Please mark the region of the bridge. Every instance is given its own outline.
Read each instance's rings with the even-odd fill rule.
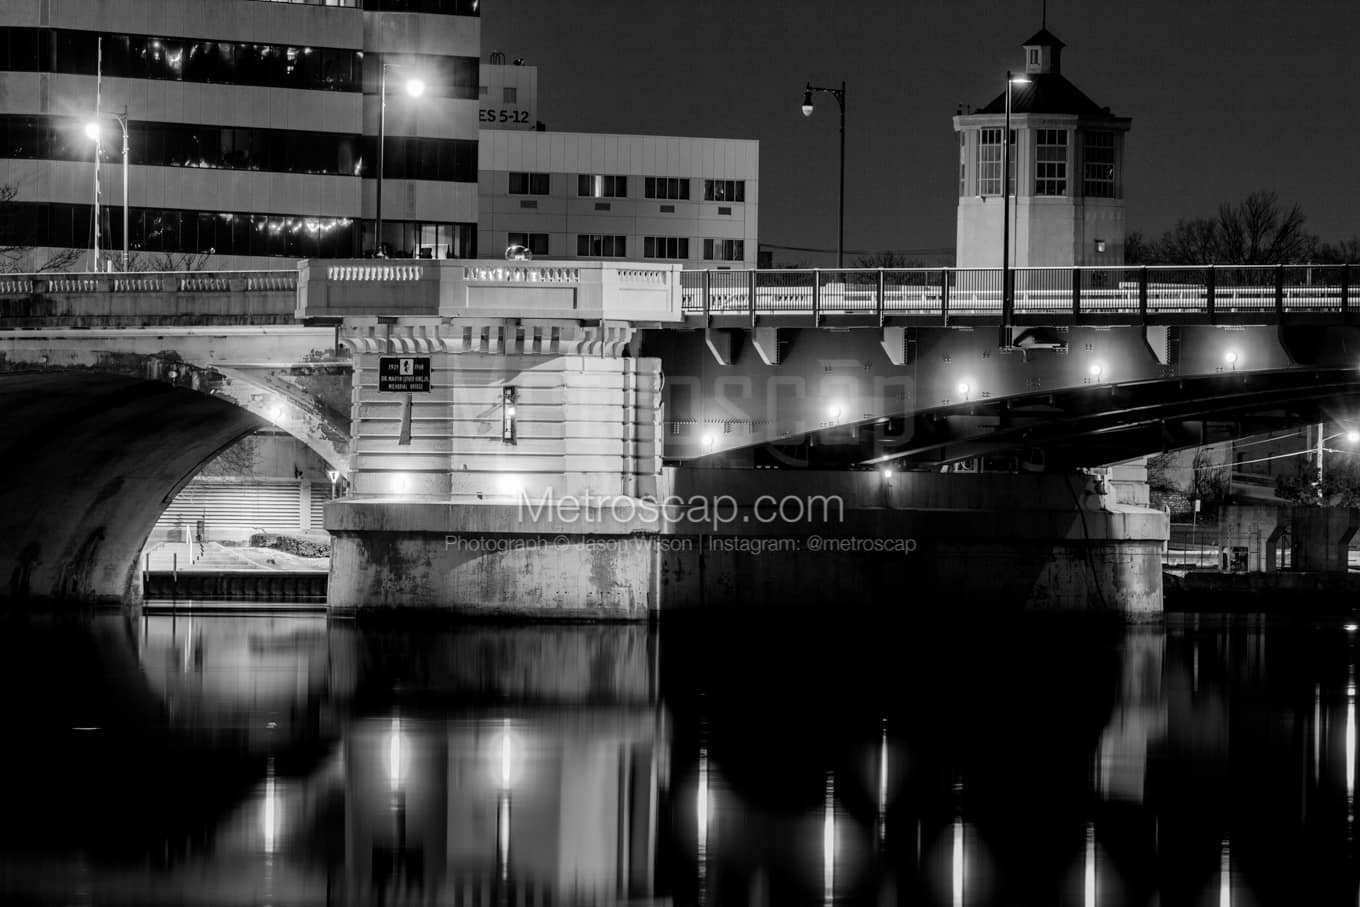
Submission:
[[[350,478],[350,495],[327,510],[334,543],[330,604],[341,612],[408,605],[576,616],[648,616],[668,601],[705,606],[724,596],[777,602],[893,580],[902,567],[855,551],[809,583],[804,546],[812,533],[833,530],[838,537],[933,540],[930,556],[912,562],[928,587],[978,574],[978,558],[1022,563],[1014,592],[1027,602],[1093,602],[1127,570],[1138,576],[1129,610],[1160,606],[1161,515],[1145,511],[1133,468],[1127,483],[1081,470],[1156,452],[1340,416],[1354,400],[1360,355],[1352,266],[1016,269],[1007,301],[998,270],[690,271],[654,263],[305,261],[292,271],[17,275],[0,276],[0,460],[7,473],[0,579],[9,599],[133,600],[139,595],[134,560],[158,514],[204,462],[243,435],[269,423],[298,437]],[[834,526],[763,522],[758,498],[809,497],[835,495],[847,510]],[[382,356],[429,356],[433,376],[428,394],[379,391],[377,376]],[[645,503],[734,499],[737,519],[718,525]],[[713,536],[795,544],[778,556],[706,547]],[[985,464],[1000,474],[940,475],[941,466]],[[945,525],[925,513],[942,507],[974,514]],[[1109,577],[1089,565],[1092,545],[1109,554]],[[530,550],[524,541],[562,538],[559,551]],[[1028,521],[993,528],[1000,506]],[[984,556],[961,542],[982,532],[991,547]],[[499,538],[517,539],[515,550],[488,551]]]

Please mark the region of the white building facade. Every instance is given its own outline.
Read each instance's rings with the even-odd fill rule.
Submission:
[[[123,243],[122,131],[115,117],[126,111],[129,135],[128,246],[144,262],[196,255],[209,267],[279,267],[284,259],[356,256],[374,252],[379,86],[386,71],[387,98],[382,243],[392,256],[471,257],[476,252],[478,99],[480,43],[480,0],[363,0],[255,0],[6,0],[0,8],[0,183],[15,192],[0,221],[0,247],[18,247],[36,268],[49,247],[89,249],[94,241],[94,143],[83,131],[99,106],[103,126],[99,231],[103,267],[118,267]],[[425,86],[419,98],[402,90],[414,78]]]
[[[748,140],[501,130],[485,129],[481,132],[479,173],[480,219],[478,245],[484,257],[495,257],[512,244],[526,247],[537,258],[633,259],[675,262],[693,268],[751,268],[757,261],[759,186],[759,142]]]
[[[1012,86],[1008,179],[1011,196],[1010,263],[1013,267],[1118,266],[1124,263],[1125,213],[1123,169],[1126,136],[1132,120],[1116,116],[1090,99],[1060,73],[1062,42],[1044,28],[1023,44],[1026,65],[1015,74],[1027,80]],[[960,268],[999,268],[1002,264],[1002,134],[1005,130],[1005,91],[982,109],[953,118],[959,151],[956,261]]]
[[[480,66],[479,121],[484,129],[533,131],[538,128],[538,68],[519,61],[505,64],[505,54],[495,51],[490,54],[490,62],[485,62]]]

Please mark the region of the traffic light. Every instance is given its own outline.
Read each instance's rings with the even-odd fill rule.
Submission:
[[[517,392],[515,386],[505,386],[502,390],[502,441],[509,444],[516,444],[516,432]]]

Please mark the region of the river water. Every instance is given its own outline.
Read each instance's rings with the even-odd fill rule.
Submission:
[[[695,620],[662,625],[361,627],[316,616],[162,616],[5,622],[0,639],[1,768],[6,794],[0,816],[0,902],[56,904],[714,904],[1167,905],[1354,904],[1360,894],[1355,815],[1357,633],[1343,622],[1169,617],[1165,625],[1128,627],[1047,621],[956,624]]]

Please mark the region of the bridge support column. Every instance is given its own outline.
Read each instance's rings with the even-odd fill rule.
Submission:
[[[1161,614],[1163,549],[1169,529],[1165,513],[1118,502],[1126,492],[1091,475],[963,474],[681,469],[673,473],[670,493],[679,498],[718,502],[707,526],[684,520],[670,524],[660,552],[662,612],[718,608],[767,610],[773,615],[797,608],[902,615],[1041,612],[1101,613],[1134,618]]]
[[[344,614],[379,609],[423,609],[465,616],[597,619],[645,619],[657,606],[654,539],[659,529],[646,518],[641,497],[656,495],[660,463],[660,362],[624,356],[632,328],[575,324],[424,319],[392,324],[349,323],[345,340],[354,352],[354,449],[351,496],[328,505],[326,523],[333,539],[329,602],[333,612]],[[391,349],[419,350],[431,360],[430,392],[382,392],[378,383],[379,360]],[[409,441],[398,436],[404,412],[410,406]]]

